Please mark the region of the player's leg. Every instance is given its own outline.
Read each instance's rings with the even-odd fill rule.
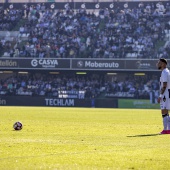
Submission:
[[[168,116],[168,120],[167,129],[167,134],[170,134],[170,116]],[[170,109],[170,99],[168,97],[168,100],[166,102],[167,114]]]
[[[168,110],[164,109],[161,110],[163,121],[163,131],[159,133],[162,134],[167,134],[168,127],[169,117]]]
[[[163,131],[159,133],[162,134],[170,134],[170,120],[169,116],[168,109],[164,109],[166,108],[169,108],[169,103],[167,99],[165,102],[161,102],[160,104],[161,110],[163,121]]]

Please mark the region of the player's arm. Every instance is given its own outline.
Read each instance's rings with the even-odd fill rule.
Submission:
[[[161,89],[160,94],[161,96],[165,91],[167,86],[167,82],[163,82],[163,85]]]
[[[157,100],[157,101],[159,104],[161,100],[165,91],[167,86],[167,82],[163,82],[163,85],[160,91],[160,95]]]

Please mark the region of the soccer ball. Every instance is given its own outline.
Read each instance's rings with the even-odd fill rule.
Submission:
[[[18,121],[19,122],[15,122],[13,126],[14,130],[21,130],[23,127],[22,123]]]

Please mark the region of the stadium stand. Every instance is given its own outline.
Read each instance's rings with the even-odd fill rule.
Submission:
[[[142,77],[144,78],[134,76],[131,74],[118,79],[115,76],[114,80],[109,80],[104,74],[103,76],[97,75],[90,75],[80,76],[67,73],[68,74],[62,75],[50,75],[42,73],[35,73],[33,74],[17,74],[17,73],[7,77],[1,78],[0,85],[0,95],[17,96],[17,95],[24,96],[38,96],[57,97],[63,93],[69,92],[70,93],[74,93],[80,90],[84,94],[81,98],[101,97],[115,97],[124,98],[149,99],[149,94],[152,89],[158,95],[159,87],[159,83],[158,79],[155,75]]]
[[[1,51],[3,51],[2,57],[25,57],[48,58],[128,58],[157,58],[163,55],[168,55],[170,50],[165,50],[167,45],[170,38],[170,24],[169,20],[170,14],[170,7],[169,3],[163,4],[160,1],[158,6],[152,3],[148,3],[147,5],[141,5],[134,8],[118,8],[114,9],[103,8],[99,8],[97,13],[95,12],[86,10],[86,8],[82,8],[78,10],[73,9],[68,6],[63,10],[47,8],[42,4],[23,6],[20,10],[12,8],[13,9],[1,9],[1,13],[5,12],[1,17],[0,31],[17,31],[17,37],[12,41],[13,37],[9,36],[1,37]],[[167,54],[162,53],[164,49]],[[7,23],[7,18],[10,18]],[[17,30],[12,30],[17,27]]]
[[[10,8],[0,8],[0,49],[2,58],[10,58],[14,59],[27,58],[58,58],[109,59],[156,59],[162,57],[168,58],[170,55],[170,7],[169,3],[165,3],[159,2],[159,6],[151,2],[146,4],[140,3],[140,5],[134,7],[100,8],[96,10],[89,10],[85,8],[73,9],[68,5],[63,9],[55,9],[46,6],[42,3],[32,5],[24,4],[20,9]],[[149,99],[149,92],[154,91],[154,96],[158,95],[159,82],[157,77],[136,77],[129,74],[128,77],[125,72],[123,79],[107,79],[104,75],[92,76],[92,71],[90,76],[80,76],[69,74],[59,75],[49,75],[35,69],[24,75],[16,73],[6,77],[5,74],[0,75],[0,96],[34,96],[57,97],[64,95],[68,93],[69,97],[86,98],[98,98],[102,97],[107,98],[124,98]],[[78,96],[76,92],[80,92]],[[47,73],[50,70],[46,69]]]

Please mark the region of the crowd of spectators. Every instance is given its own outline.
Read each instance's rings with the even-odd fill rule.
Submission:
[[[17,74],[7,78],[3,79],[1,79],[0,84],[0,94],[3,95],[20,95],[41,96],[49,96],[47,97],[53,96],[57,96],[63,91],[84,91],[86,92],[85,97],[89,98],[93,96],[97,97],[100,93],[100,89],[103,84],[102,79],[101,81],[95,76],[82,77],[78,76],[68,75],[62,74],[64,75],[51,75],[36,73],[38,74],[21,75]]]
[[[158,96],[154,98],[157,98],[159,95],[159,84],[158,77],[154,75],[150,76],[143,76],[145,77],[137,76],[130,75],[126,77],[121,81],[116,81],[118,80],[108,82],[106,88],[106,97],[119,97],[141,99],[149,99],[150,97],[150,93],[153,92],[155,96]]]
[[[159,5],[152,3],[145,5],[141,3],[140,5],[131,9],[129,7],[121,9],[118,7],[114,9],[103,8],[99,9],[97,14],[92,11],[89,11],[84,8],[78,10],[72,9],[68,5],[66,9],[62,10],[47,8],[42,4],[27,6],[20,10],[12,9],[5,10],[5,13],[1,14],[0,19],[0,30],[11,30],[15,23],[22,17],[24,23],[19,29],[20,35],[14,47],[6,42],[1,41],[0,48],[4,49],[9,53],[11,57],[18,57],[57,58],[121,58],[128,57],[129,54],[139,58],[152,58],[170,55],[169,49],[163,47],[157,51],[155,48],[156,43],[160,41],[165,41],[165,30],[170,30],[170,24],[169,20],[170,14],[170,3],[162,4],[160,1]],[[21,36],[26,34],[27,40],[23,42]]]
[[[148,99],[150,91],[159,92],[159,82],[156,76],[150,76],[138,77],[131,75],[121,78],[120,80],[116,77],[111,79],[106,75],[77,75],[68,74],[60,75],[50,75],[39,73],[33,74],[25,74],[27,75],[17,74],[13,75],[7,78],[1,78],[0,85],[0,95],[18,95],[39,96],[58,97],[63,92],[75,92],[79,91],[84,92],[84,97],[80,98],[114,97],[126,97],[139,99],[140,98],[144,99]],[[120,96],[120,94],[127,94],[124,96]]]
[[[0,31],[12,31],[13,29],[22,18],[23,16],[23,10],[21,9],[3,9],[2,5],[0,8]]]

